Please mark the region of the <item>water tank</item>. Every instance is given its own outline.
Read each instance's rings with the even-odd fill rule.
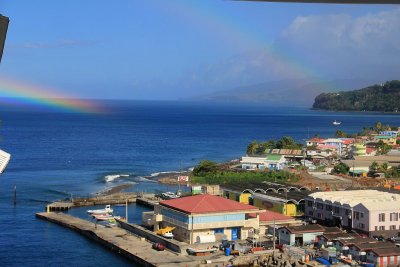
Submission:
[[[225,248],[225,256],[229,256],[231,251],[231,249],[229,248]]]
[[[201,236],[197,236],[196,241],[196,243],[211,243],[216,242],[216,240],[215,235],[199,235]]]

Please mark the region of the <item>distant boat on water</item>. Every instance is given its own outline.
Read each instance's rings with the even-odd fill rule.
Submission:
[[[341,125],[341,122],[339,121],[334,120],[332,124],[336,126]]]

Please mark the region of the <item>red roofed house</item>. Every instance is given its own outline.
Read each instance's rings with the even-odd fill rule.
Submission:
[[[173,233],[175,239],[192,244],[200,237],[218,234],[225,234],[229,240],[246,239],[253,230],[254,229],[259,229],[259,214],[262,210],[256,207],[217,196],[204,194],[174,199],[163,201],[156,205],[154,210],[155,222],[155,231],[168,226],[175,227]]]
[[[283,227],[278,230],[278,238],[280,244],[295,245],[305,245],[314,243],[317,237],[322,235],[327,232],[332,233],[341,233],[340,229],[335,227],[324,227],[318,224],[308,224],[310,225],[292,226],[287,226]]]
[[[398,247],[394,247],[392,248],[374,248],[368,251],[366,256],[368,262],[372,262],[375,266],[379,267],[394,266],[399,266],[400,262],[400,248]]]
[[[274,223],[276,229],[280,227],[292,225],[301,224],[301,220],[297,220],[293,217],[284,215],[280,213],[273,211],[267,210],[269,211],[261,212],[259,215],[260,233],[265,234],[272,234]]]
[[[311,139],[306,141],[307,148],[309,146],[311,146],[321,144],[325,139],[320,138],[316,137],[315,137]]]

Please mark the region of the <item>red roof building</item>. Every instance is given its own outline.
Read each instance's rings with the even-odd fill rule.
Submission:
[[[192,244],[196,242],[201,242],[201,240],[211,240],[214,236],[216,240],[222,236],[230,240],[245,239],[256,229],[260,228],[259,219],[259,213],[263,211],[256,207],[213,195],[203,194],[205,195],[197,195],[162,201],[154,209],[153,221],[155,221],[154,226],[155,231],[161,228],[170,227],[174,227],[173,234],[175,239]]]
[[[198,214],[213,213],[228,212],[247,211],[251,210],[259,212],[259,208],[228,199],[213,195],[203,194],[205,195],[198,195],[168,200],[160,202],[160,205],[171,208],[175,210],[178,210],[187,214]]]

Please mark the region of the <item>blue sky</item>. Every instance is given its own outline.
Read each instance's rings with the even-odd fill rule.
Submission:
[[[264,82],[291,79],[307,79],[311,81],[364,78],[378,82],[399,78],[400,60],[400,7],[392,5],[336,5],[259,3],[210,0],[149,0],[145,1],[133,0],[108,1],[98,0],[38,0],[34,1],[2,0],[0,4],[0,13],[9,17],[10,22],[6,45],[0,69],[0,79],[12,79],[86,98],[139,99],[180,99]]]

